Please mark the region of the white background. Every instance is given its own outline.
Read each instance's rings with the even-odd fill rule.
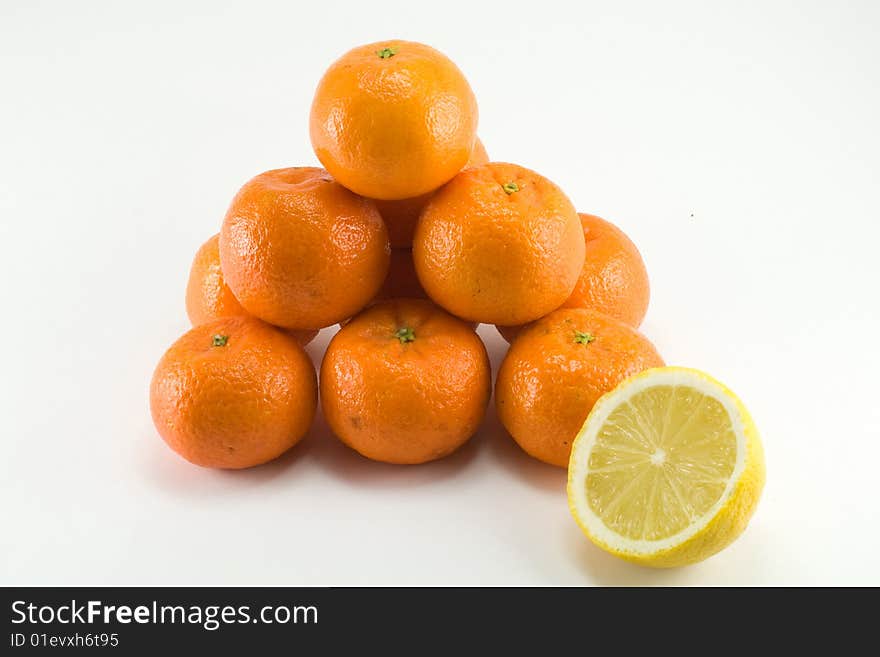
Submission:
[[[880,157],[880,4],[872,2],[638,3],[584,2],[247,2],[55,3],[0,0],[0,505],[0,584],[880,584],[880,494],[880,309]],[[148,380],[162,352],[185,330],[184,288],[193,252],[218,228],[230,198],[249,177],[273,167],[315,164],[306,130],[312,90],[327,64],[354,45],[394,37],[428,42],[448,54],[466,72],[480,103],[480,134],[493,158],[532,167],[563,186],[580,210],[599,214],[621,225],[641,248],[651,276],[653,300],[643,328],[669,363],[704,368],[741,394],[763,432],[768,471],[766,491],[749,529],[734,546],[698,566],[670,571],[649,571],[608,557],[583,539],[566,509],[563,471],[530,460],[504,434],[491,407],[479,435],[454,457],[422,467],[393,467],[366,461],[336,442],[320,418],[306,441],[272,465],[244,472],[212,472],[189,465],[166,448],[152,426],[148,409]],[[496,368],[507,346],[485,325],[480,328]],[[331,332],[327,330],[307,349],[317,364]]]

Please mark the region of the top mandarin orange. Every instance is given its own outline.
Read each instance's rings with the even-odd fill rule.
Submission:
[[[310,132],[313,149],[324,167],[344,186],[361,195],[376,199],[391,200],[415,197],[436,189],[456,175],[468,162],[475,144],[478,115],[476,99],[465,77],[454,63],[439,51],[420,43],[391,39],[354,48],[330,66],[319,83],[311,107]]]

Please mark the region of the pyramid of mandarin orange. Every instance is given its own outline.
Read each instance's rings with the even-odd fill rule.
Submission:
[[[353,48],[329,67],[317,86],[308,119],[312,146],[323,167],[271,169],[246,182],[233,199],[220,228],[196,253],[187,286],[186,310],[194,327],[169,348],[155,372],[150,391],[154,424],[169,446],[189,461],[207,467],[245,468],[269,461],[301,441],[313,420],[319,391],[326,424],[341,441],[367,458],[390,463],[424,463],[453,453],[478,430],[491,395],[492,372],[486,349],[475,329],[478,323],[494,323],[508,339],[519,332],[498,373],[495,394],[498,417],[519,445],[531,456],[560,466],[565,463],[573,436],[595,399],[628,374],[663,363],[651,344],[636,330],[649,302],[647,277],[638,250],[619,229],[597,217],[578,214],[563,190],[537,172],[515,164],[492,162],[477,135],[478,111],[473,91],[459,68],[441,52],[417,42],[390,40]],[[321,328],[341,324],[322,359],[320,382],[303,347]]]

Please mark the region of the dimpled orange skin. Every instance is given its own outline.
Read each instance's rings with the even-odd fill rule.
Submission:
[[[369,302],[379,290],[388,272],[390,253],[386,228],[374,204],[344,188],[323,169],[304,167],[274,170],[256,176],[239,191],[226,215],[220,234],[220,257],[226,282],[239,302],[249,313],[274,325],[292,329],[320,329],[352,316]]]
[[[586,248],[583,268],[574,290],[562,308],[585,308],[598,311],[620,320],[636,329],[640,326],[649,305],[650,289],[647,271],[643,260],[636,246],[625,233],[613,224],[597,216],[580,213]],[[509,342],[513,341],[521,326],[497,326],[498,331]]]
[[[347,188],[367,197],[386,200],[410,198],[430,192],[446,182],[465,166],[474,147],[478,116],[476,99],[467,81],[455,64],[440,52],[424,44],[398,40],[390,40],[357,47],[347,53],[330,66],[319,83],[311,107],[310,132],[313,149],[324,167]]]
[[[416,225],[423,209],[433,194],[432,192],[417,197],[391,201],[376,200],[376,205],[387,227],[392,248],[411,248]],[[465,168],[480,166],[489,162],[489,156],[483,144],[478,137],[470,158]]]
[[[186,308],[188,316],[193,326],[197,326],[219,318],[248,315],[226,284],[221,269],[219,251],[219,233],[204,243],[197,252],[192,265],[186,291]],[[288,333],[304,346],[311,342],[317,334],[318,330],[287,330]]]
[[[419,219],[413,243],[413,257],[418,276],[430,298],[456,316],[475,322],[510,325],[521,324],[540,318],[564,303],[573,290],[583,265],[585,248],[580,221],[570,201],[556,185],[533,171],[513,164],[491,163],[464,170],[431,198]]]
[[[238,469],[258,465],[274,459],[296,444],[308,432],[317,406],[317,382],[313,365],[299,344],[283,331],[250,317],[240,316],[220,319],[193,328],[172,345],[161,359],[153,375],[150,392],[151,412],[156,428],[169,447],[190,462],[204,467]]]
[[[561,467],[567,467],[572,443],[597,400],[629,376],[649,368],[663,366],[664,362],[650,341],[635,329],[617,320],[597,312],[583,309],[560,309],[525,327],[511,346],[499,369],[495,389],[495,401],[499,419],[521,448],[536,459]]]
[[[381,302],[362,312],[336,334],[328,346],[321,368],[320,387],[323,412],[330,428],[343,442],[367,458],[393,464],[418,464],[446,456],[462,445],[475,433],[483,418],[491,391],[491,370],[485,347],[471,327],[425,300],[401,299]]]

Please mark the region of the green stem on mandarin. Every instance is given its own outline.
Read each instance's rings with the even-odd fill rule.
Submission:
[[[505,193],[509,195],[519,191],[519,186],[514,182],[508,182],[510,183],[503,184],[502,187]]]
[[[226,345],[228,341],[229,337],[228,335],[223,335],[217,334],[212,337],[212,346],[217,347],[227,346]]]
[[[405,327],[397,330],[394,336],[403,344],[415,341],[415,334],[413,329],[409,327]]]
[[[392,57],[397,54],[398,48],[393,46],[389,46],[375,52],[380,59],[388,59]]]
[[[578,331],[575,331],[575,337],[574,342],[578,344],[588,344],[595,340],[595,338],[592,334]]]

